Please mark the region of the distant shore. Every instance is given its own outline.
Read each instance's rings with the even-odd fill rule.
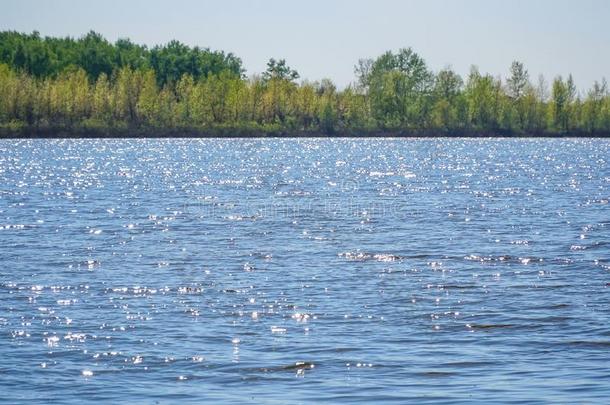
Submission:
[[[183,128],[116,128],[100,129],[78,128],[29,128],[25,127],[18,129],[0,128],[0,139],[56,139],[103,138],[107,139],[136,138],[610,138],[610,133],[589,134],[576,131],[564,134],[552,133],[538,133],[528,134],[505,131],[478,131],[474,130],[452,131],[425,130],[403,131],[380,130],[370,131],[336,131],[330,134],[317,131],[276,131],[268,132],[257,130],[223,128],[206,130]]]
[[[190,138],[348,137],[610,137],[610,88],[606,80],[596,81],[588,91],[579,91],[572,75],[533,82],[523,63],[514,60],[506,77],[481,72],[474,66],[465,78],[448,67],[434,72],[412,48],[402,48],[358,61],[354,82],[342,89],[328,79],[313,81],[305,79],[283,59],[270,58],[265,71],[247,75],[238,56],[229,53],[185,45],[175,41],[151,48],[124,40],[112,44],[99,34],[91,32],[79,39],[43,37],[38,33],[26,34],[0,30],[0,136],[14,138],[153,138],[186,137]]]

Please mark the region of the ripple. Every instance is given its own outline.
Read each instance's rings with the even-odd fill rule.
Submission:
[[[0,140],[0,351],[3,400],[8,403],[56,401],[74,405],[84,398],[105,403],[212,402],[220,404],[250,401],[263,403],[418,402],[522,402],[530,400],[603,403],[610,395],[607,380],[610,308],[608,291],[610,223],[607,218],[610,141],[583,139],[357,139],[244,139]]]
[[[262,367],[257,370],[264,373],[289,372],[294,372],[301,373],[307,370],[311,370],[315,368],[315,364],[310,362],[302,361],[298,361],[293,364],[283,365],[284,366],[266,367]]]
[[[399,261],[403,259],[403,257],[397,255],[389,254],[374,254],[356,251],[357,252],[347,252],[339,253],[338,256],[350,261],[367,261],[390,262]]]

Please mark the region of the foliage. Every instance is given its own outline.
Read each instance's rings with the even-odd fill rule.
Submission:
[[[245,77],[240,59],[233,55],[196,47],[192,48],[176,41],[149,49],[122,38],[112,44],[94,31],[79,39],[41,37],[38,33],[24,34],[0,31],[0,130],[16,131],[31,128],[55,128],[109,131],[114,130],[185,129],[211,133],[269,133],[318,132],[330,135],[377,131],[397,131],[448,134],[488,133],[515,134],[610,134],[610,95],[606,80],[595,83],[583,96],[578,94],[573,78],[556,77],[549,88],[542,77],[533,85],[526,69],[520,62],[514,62],[505,81],[473,68],[465,81],[449,67],[433,73],[421,57],[410,48],[385,53],[375,59],[362,59],[356,68],[357,82],[340,90],[328,78],[317,82],[297,82],[300,75],[283,60],[270,59],[265,72],[260,76]]]
[[[110,76],[126,66],[133,69],[151,68],[155,70],[159,85],[176,82],[185,74],[189,74],[196,79],[219,73],[226,70],[237,76],[243,74],[242,61],[232,54],[197,47],[191,48],[177,41],[172,41],[164,46],[157,46],[150,50],[146,47],[137,45],[126,39],[119,39],[115,44],[111,44],[99,34],[92,31],[80,39],[43,37],[37,32],[28,35],[12,31],[0,32],[0,63],[5,63],[14,69],[23,71],[35,77],[55,77],[67,68],[71,66],[83,69],[91,80],[95,80],[102,74]]]
[[[281,59],[277,61],[272,57],[267,64],[267,70],[263,74],[263,81],[268,82],[274,80],[288,81],[292,82],[296,80],[300,77],[297,71],[290,68],[286,63],[285,59]]]

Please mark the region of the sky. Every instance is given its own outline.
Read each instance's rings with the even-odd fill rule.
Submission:
[[[0,0],[0,30],[38,31],[44,36],[82,36],[92,29],[113,42],[120,37],[151,46],[175,39],[185,43],[234,53],[242,59],[248,74],[263,72],[270,57],[283,58],[305,78],[311,80],[330,78],[342,88],[354,80],[354,66],[360,58],[373,58],[388,50],[411,47],[425,59],[432,70],[436,71],[448,66],[465,76],[474,64],[484,73],[506,76],[511,62],[517,60],[524,63],[534,82],[541,73],[549,80],[557,76],[572,73],[579,88],[584,89],[603,77],[610,78],[610,0],[353,0],[164,0],[112,0],[96,1],[74,0]]]

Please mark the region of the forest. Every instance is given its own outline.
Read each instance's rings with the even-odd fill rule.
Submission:
[[[247,75],[239,57],[230,53],[185,45],[177,41],[149,48],[124,39],[112,43],[93,31],[80,38],[59,38],[5,31],[0,33],[0,135],[72,134],[101,136],[187,134],[202,136],[232,135],[317,135],[340,136],[391,135],[456,136],[610,136],[610,95],[606,80],[602,79],[585,92],[579,91],[571,75],[556,77],[549,82],[543,77],[532,79],[523,63],[513,62],[504,78],[481,72],[473,66],[466,78],[449,68],[432,72],[423,58],[410,48],[387,52],[375,58],[357,60],[354,82],[341,90],[328,79],[317,81],[301,80],[299,74],[282,59],[270,59],[266,70],[259,75]]]

